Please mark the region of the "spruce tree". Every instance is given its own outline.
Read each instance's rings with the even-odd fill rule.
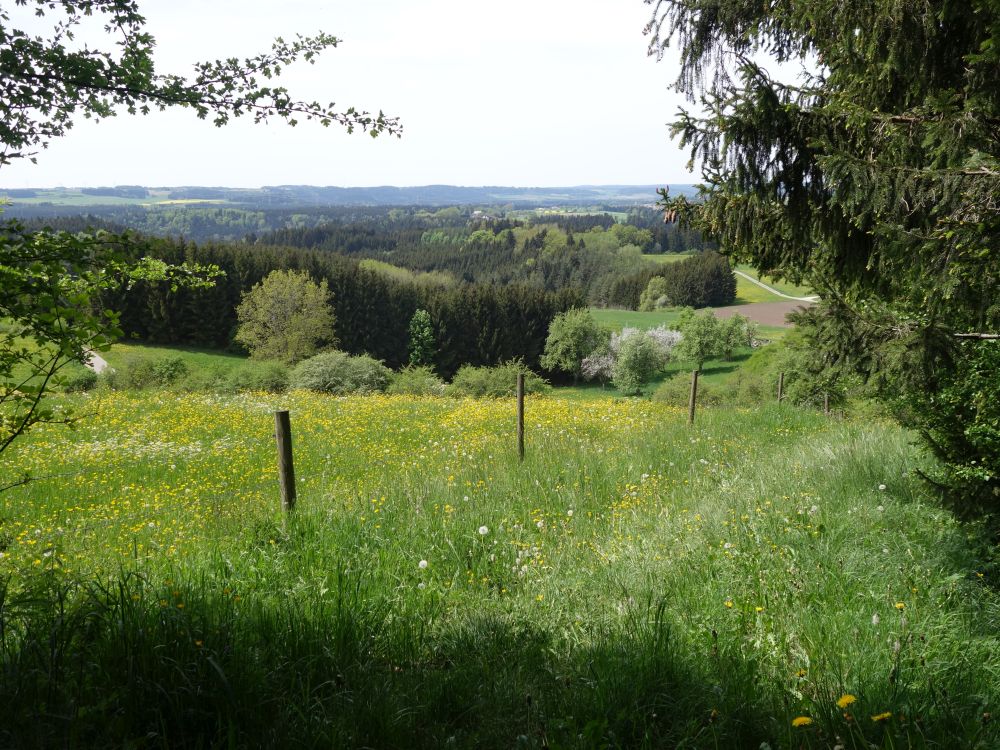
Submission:
[[[962,459],[949,447],[934,444],[948,432],[937,427],[932,439],[924,403],[983,352],[962,336],[1000,333],[1000,33],[1000,4],[995,0],[904,2],[900,0],[760,3],[747,0],[645,0],[654,8],[649,30],[653,54],[676,43],[681,63],[676,89],[704,103],[704,112],[682,112],[673,132],[701,165],[703,189],[696,203],[664,196],[667,214],[719,241],[726,252],[770,275],[811,282],[825,303],[811,319],[831,367],[858,372],[894,401],[903,420],[928,436],[930,446],[950,462],[946,479],[968,497],[1000,502],[1000,480],[993,474],[966,481],[968,467],[996,462],[998,448],[982,445]],[[935,424],[945,417],[976,430],[979,417],[934,400]]]

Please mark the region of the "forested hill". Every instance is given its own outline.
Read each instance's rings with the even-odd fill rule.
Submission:
[[[417,205],[431,206],[498,205],[531,206],[615,204],[652,204],[657,198],[656,190],[663,185],[611,185],[558,187],[462,186],[451,185],[354,187],[288,185],[245,188],[183,186],[179,187],[149,187],[130,185],[88,188],[0,188],[0,196],[11,200],[11,213],[29,210],[31,206],[42,204],[71,208],[113,204],[145,205],[189,201],[208,201],[248,208],[284,208],[314,206],[384,206]],[[697,191],[691,184],[668,185],[671,195],[692,195]]]

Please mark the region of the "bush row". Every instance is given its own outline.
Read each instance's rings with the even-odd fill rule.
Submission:
[[[515,392],[518,372],[525,373],[525,389],[527,393],[546,393],[550,388],[546,381],[526,368],[521,360],[513,360],[491,367],[462,366],[450,384],[446,384],[430,367],[408,367],[395,373],[379,361],[367,356],[353,356],[341,351],[326,351],[291,367],[275,361],[256,362],[249,360],[229,368],[191,368],[182,356],[142,357],[126,357],[119,367],[98,375],[81,365],[67,367],[60,387],[64,392],[85,391],[101,387],[121,390],[166,389],[182,391],[209,391],[229,393],[248,391],[282,392],[289,389],[305,389],[337,395],[364,394],[383,392],[395,394],[468,396],[481,398],[512,396]]]

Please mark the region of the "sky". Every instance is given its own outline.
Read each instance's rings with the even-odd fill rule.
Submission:
[[[652,10],[640,0],[402,0],[147,0],[139,5],[157,42],[157,72],[189,74],[192,62],[264,52],[275,37],[324,31],[344,40],[338,48],[325,50],[315,65],[297,63],[278,79],[295,97],[397,115],[405,127],[401,140],[304,122],[293,128],[279,120],[263,125],[244,118],[219,129],[184,109],[140,117],[120,116],[96,124],[79,117],[71,130],[37,155],[38,164],[24,161],[0,168],[0,188],[141,184],[146,186],[217,185],[240,187],[286,184],[354,186],[450,184],[463,185],[560,186],[591,184],[658,184],[698,182],[698,176],[687,171],[688,155],[669,139],[669,124],[684,101],[668,87],[676,75],[675,58],[649,58],[643,30]]]

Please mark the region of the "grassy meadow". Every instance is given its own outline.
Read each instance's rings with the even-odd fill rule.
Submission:
[[[1000,599],[980,532],[937,507],[912,473],[926,462],[903,432],[889,424],[832,420],[788,407],[702,411],[692,429],[683,410],[648,401],[607,399],[580,404],[549,396],[527,401],[527,460],[519,465],[513,445],[514,409],[509,402],[381,396],[333,398],[305,393],[228,395],[98,392],[61,401],[84,417],[73,430],[42,426],[2,456],[0,484],[17,481],[25,470],[39,480],[0,493],[0,700],[5,707],[0,746],[239,747],[764,747],[996,747],[1000,734],[990,718],[1000,693]],[[291,410],[299,504],[288,518],[279,514],[272,410]]]

